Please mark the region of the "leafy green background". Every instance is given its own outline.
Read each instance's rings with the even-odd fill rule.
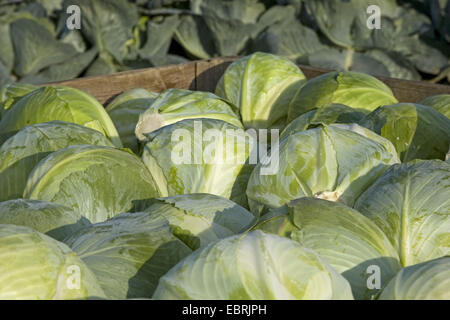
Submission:
[[[0,0],[0,85],[14,81],[42,83],[86,76],[98,75],[133,69],[185,62],[189,60],[231,55],[244,55],[257,51],[269,52],[288,57],[298,63],[332,69],[361,71],[375,75],[446,83],[450,82],[450,0],[223,0]],[[66,8],[70,5],[78,5],[81,9],[81,30],[71,30],[66,28]],[[382,12],[381,29],[370,30],[365,24],[370,14],[366,12],[368,5],[377,4]]]

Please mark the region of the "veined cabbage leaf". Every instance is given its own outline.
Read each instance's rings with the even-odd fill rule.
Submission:
[[[301,87],[305,84],[305,77],[301,70],[291,61],[286,58],[266,53],[258,52],[235,61],[229,66],[219,81],[215,91],[217,95],[226,99],[231,102],[239,108],[241,117],[245,128],[275,128],[282,129],[286,124],[286,119],[289,107],[298,104],[300,98],[299,91]]]
[[[265,174],[261,171],[262,165],[258,164],[252,172],[247,188],[247,194],[252,212],[264,214],[268,209],[280,207],[292,200],[303,197],[314,197],[340,202],[352,206],[361,193],[367,189],[389,166],[400,161],[391,143],[378,135],[376,140],[338,125],[331,125],[319,125],[318,127],[292,134],[280,141],[279,149],[275,150],[279,157],[279,168],[277,173],[271,175]]]
[[[450,254],[450,165],[440,160],[416,160],[405,164],[396,164],[392,166],[359,197],[354,207],[371,220],[383,231],[399,254],[401,265],[405,267]]]
[[[104,293],[93,273],[72,250],[64,244],[53,239],[41,233],[26,227],[6,224],[0,224],[0,271],[0,299],[38,300],[49,300],[97,298],[104,298]]]
[[[398,102],[389,87],[375,77],[363,73],[362,72],[330,72],[314,78],[310,80],[303,86],[298,94],[298,99],[290,105],[288,113],[288,123],[292,121],[301,115],[311,110],[323,107],[331,103],[343,104],[356,109],[363,109],[371,111],[382,105],[392,104]]]
[[[45,234],[59,241],[61,241],[71,234],[89,225],[87,219],[83,218],[78,212],[59,204],[45,201],[20,199],[0,202],[0,224],[9,224],[25,226]]]
[[[209,92],[193,91],[181,89],[168,89],[159,95],[151,105],[140,115],[136,128],[136,136],[141,140],[145,140],[145,134],[148,134],[160,128],[177,122],[182,120],[199,118],[223,120],[237,127],[243,128],[239,115],[239,111],[235,106],[228,102]]]
[[[305,197],[292,201],[288,204],[265,215],[255,228],[289,238],[298,242],[303,246],[312,249],[325,259],[329,264],[348,280],[352,287],[353,294],[356,299],[369,299],[375,296],[384,285],[401,269],[398,254],[387,237],[373,222],[357,211],[340,203],[319,199]],[[375,269],[380,277],[379,283],[372,283],[372,274]]]
[[[152,198],[160,195],[156,185],[150,173],[138,157],[128,151],[103,146],[81,145],[75,145],[54,152],[42,160],[34,169],[29,176],[24,193],[24,198],[55,202],[76,210],[83,216],[93,223],[104,221],[120,213],[130,211],[133,207],[133,201]]]
[[[303,247],[295,241],[259,231],[254,231],[250,233],[226,238],[196,251],[181,261],[159,280],[159,284],[153,296],[154,299],[188,299],[199,300],[204,299],[225,300],[229,299],[248,300],[296,299],[300,300],[318,299],[353,299],[349,283],[322,258],[313,251]]]
[[[28,125],[58,120],[79,124],[98,131],[102,133],[106,136],[118,147],[122,146],[118,133],[113,123],[101,104],[95,98],[80,90],[69,87],[57,86],[47,86],[35,90],[27,94],[13,104],[9,111],[7,112],[0,122],[0,135],[7,138],[11,136],[24,127]]]
[[[41,123],[24,127],[24,128],[4,142],[0,147],[0,201],[3,201],[22,197],[29,174],[40,161],[54,151],[65,148],[71,145],[82,144],[86,144],[115,147],[111,141],[101,133],[95,130],[71,123],[59,121],[54,121],[46,123]]]

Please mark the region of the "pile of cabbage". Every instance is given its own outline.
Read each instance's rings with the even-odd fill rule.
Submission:
[[[0,299],[403,299],[450,299],[450,95],[433,96],[418,102],[400,103],[386,85],[372,76],[354,72],[333,72],[308,80],[296,65],[284,58],[264,53],[255,53],[231,63],[217,84],[215,93],[173,89],[158,93],[139,88],[124,92],[103,106],[88,94],[73,88],[57,86],[38,87],[20,83],[6,85],[0,93]],[[236,141],[226,150],[225,132],[234,132]],[[277,172],[267,173],[267,164],[276,157]],[[267,145],[269,150],[257,153],[257,162],[251,161],[256,147],[260,152]],[[213,161],[202,161],[208,153]],[[182,162],[175,162],[174,155],[181,157]]]

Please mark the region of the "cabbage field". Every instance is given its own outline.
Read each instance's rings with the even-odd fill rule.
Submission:
[[[257,51],[272,53],[286,57],[297,63],[341,71],[357,71],[379,76],[446,83],[450,83],[450,0],[0,0],[0,86],[15,81],[35,84],[110,73],[139,68],[152,67],[220,56],[248,55]],[[379,22],[372,19],[379,12]],[[70,6],[76,6],[80,11],[73,11]]]
[[[276,299],[316,300],[321,299],[450,299],[450,95],[431,96],[421,101],[399,102],[389,87],[369,74],[350,71],[335,71],[310,79],[288,58],[267,53],[257,52],[237,60],[228,67],[217,84],[215,93],[175,89],[157,93],[139,87],[123,92],[104,106],[87,93],[74,88],[54,85],[38,86],[17,82],[6,85],[0,90],[0,299]]]

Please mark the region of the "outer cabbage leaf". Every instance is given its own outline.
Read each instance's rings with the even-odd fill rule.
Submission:
[[[162,198],[153,199],[145,211],[153,215],[160,215],[166,218],[173,229],[176,236],[194,250],[209,243],[226,237],[245,232],[255,225],[257,218],[247,210],[228,199],[210,194],[188,194]]]
[[[71,123],[59,121],[53,121],[51,122],[37,124],[25,127],[5,142],[0,148],[0,201],[22,197],[28,176],[34,168],[41,160],[54,151],[65,148],[71,145],[82,144],[87,144],[113,147],[114,145],[101,133],[95,130]]]
[[[193,14],[191,15],[185,15],[181,16],[179,25],[175,32],[175,38],[180,44],[190,55],[203,59],[207,59],[213,57],[216,50],[212,32],[208,28],[201,15]]]
[[[368,299],[376,295],[379,290],[368,288],[369,278],[371,274],[368,270],[372,266],[378,266],[381,276],[380,283],[382,287],[400,270],[399,256],[384,233],[371,221],[357,211],[339,203],[313,198],[302,198],[291,202],[286,206],[265,215],[256,228],[271,233],[290,238],[315,251],[348,280],[352,287],[353,295],[358,299]]]
[[[403,267],[419,263],[449,254],[450,250],[450,165],[440,160],[417,160],[410,163],[393,165],[374,183],[363,193],[355,204],[355,208],[375,223],[387,236],[398,253]]]
[[[432,107],[443,114],[448,118],[450,118],[450,94],[439,94],[441,95],[436,95],[428,97],[420,101],[419,104],[426,105]]]
[[[250,209],[256,213],[265,213],[268,209],[280,207],[292,200],[302,197],[314,197],[336,201],[352,206],[361,193],[367,189],[390,165],[400,162],[392,146],[388,149],[389,142],[382,143],[336,125],[321,125],[316,128],[297,132],[281,140],[279,150],[279,169],[276,175],[262,175],[261,164],[257,165],[251,175],[247,188]]]
[[[161,21],[151,20],[147,22],[147,38],[145,43],[143,47],[139,49],[139,54],[142,58],[151,59],[155,57],[163,57],[168,53],[172,38],[176,29],[180,22],[178,15],[173,15],[165,18]]]
[[[379,297],[380,300],[450,300],[450,257],[447,256],[407,267],[401,270],[389,283],[384,289]]]
[[[88,66],[94,60],[98,53],[97,47],[94,47],[89,50],[79,53],[65,61],[57,64],[53,64],[36,74],[27,75],[21,78],[20,82],[24,82],[36,84],[41,84],[66,80],[76,78],[81,75]]]
[[[83,216],[93,223],[104,221],[120,213],[130,211],[133,206],[133,201],[151,198],[160,195],[151,175],[139,158],[130,152],[120,150],[109,147],[86,145],[75,145],[54,152],[42,160],[30,174],[24,193],[24,198],[50,201],[64,205],[78,211]]]
[[[43,234],[26,227],[4,224],[0,224],[0,271],[0,299],[40,300],[80,299],[94,297],[104,297],[104,294],[93,274],[77,255],[64,244],[53,239]],[[79,276],[79,283],[74,283],[73,276]]]
[[[450,146],[450,119],[445,116],[431,107],[409,103],[401,103],[397,104],[380,107],[360,120],[359,124],[375,132],[389,140],[393,143],[402,161],[405,162],[416,159],[439,159],[444,160],[447,152]]]
[[[318,124],[349,123],[356,123],[364,117],[369,111],[362,109],[354,109],[345,105],[339,104],[330,104],[320,108],[309,111],[295,119],[287,125],[280,135],[280,139],[299,131],[304,131]]]
[[[323,32],[329,40],[339,46],[346,47],[353,47],[359,38],[365,38],[370,36],[371,30],[366,26],[368,15],[366,15],[367,8],[371,5],[377,5],[380,9],[382,15],[392,17],[396,13],[397,5],[395,0],[309,0],[305,0],[305,5],[308,11],[312,16],[321,32]]]
[[[349,283],[331,267],[316,253],[291,240],[258,231],[254,231],[247,234],[230,237],[196,251],[180,262],[165,275],[161,279],[153,297],[155,299],[193,299],[234,300],[305,299],[353,299]]]
[[[81,13],[81,31],[86,39],[93,45],[97,47],[100,52],[106,52],[114,57],[118,62],[122,62],[126,58],[129,53],[133,36],[132,29],[138,20],[138,16],[137,7],[125,0],[98,0],[94,1],[86,0],[65,0],[63,4],[64,9],[71,5],[76,5],[80,7]],[[63,14],[60,19],[65,20],[69,17]]]
[[[0,135],[8,137],[28,125],[58,120],[76,123],[103,133],[106,136],[118,147],[122,146],[118,133],[113,123],[101,104],[91,96],[79,90],[70,87],[52,86],[49,86],[40,88],[29,93],[16,102],[0,121]]]
[[[253,35],[258,32],[261,28],[257,23],[258,18],[264,12],[264,5],[257,0],[228,1],[214,0],[197,0],[191,2],[191,8],[192,14],[182,16],[180,24],[175,33],[177,40],[183,47],[190,54],[196,57],[206,59],[216,55],[223,56],[237,55],[245,51]]]
[[[10,33],[15,55],[15,61],[14,72],[21,76],[36,73],[40,70],[53,64],[62,62],[74,56],[77,52],[73,46],[56,40],[53,34],[43,25],[32,19],[21,18],[11,23],[10,28]]]
[[[355,72],[330,72],[314,78],[308,81],[301,89],[295,102],[289,106],[288,117],[288,122],[290,122],[299,116],[313,109],[320,108],[331,103],[336,103],[343,104],[356,109],[363,109],[371,111],[382,105],[392,104],[398,102],[394,96],[390,88],[376,78],[366,74]]]
[[[105,222],[96,224],[84,229],[64,241],[73,249],[96,275],[107,297],[111,299],[140,298],[147,298],[151,297],[158,283],[159,278],[165,274],[168,270],[184,257],[193,251],[174,235],[166,219],[160,216],[143,212],[139,213],[123,213]]]
[[[25,226],[45,234],[59,241],[61,241],[69,235],[89,225],[89,222],[77,212],[71,209],[55,203],[35,200],[16,199],[0,202],[0,224],[9,224]]]
[[[145,140],[145,135],[154,131],[164,126],[172,124],[185,119],[204,118],[223,120],[235,126],[242,128],[243,126],[240,120],[239,112],[235,106],[211,93],[207,92],[193,91],[181,89],[169,89],[159,95],[144,113],[141,114],[136,129],[136,136],[141,140]]]
[[[158,94],[141,88],[136,88],[123,92],[107,105],[106,110],[111,118],[119,133],[121,139],[125,147],[129,148],[137,153],[139,149],[138,142],[135,133],[136,126],[139,119],[139,115],[145,111],[154,101]]]
[[[288,110],[292,105],[298,104],[300,98],[299,91],[305,82],[305,77],[300,69],[292,62],[286,58],[266,53],[258,52],[236,61],[229,66],[219,81],[216,88],[216,94],[226,99],[239,107],[241,117],[245,128],[281,128],[285,127]]]
[[[162,128],[147,135],[148,141],[144,146],[142,160],[152,174],[163,196],[169,196],[194,193],[208,193],[218,195],[229,199],[245,207],[247,206],[247,199],[245,193],[247,182],[253,166],[248,161],[254,145],[252,137],[241,129],[221,120],[209,119],[187,119]]]
[[[210,0],[193,0],[190,5],[193,12],[197,14],[206,14],[214,10],[218,16],[223,19],[236,19],[249,24],[257,22],[259,16],[264,12],[265,8],[264,4],[260,3],[259,0],[250,0],[232,1]]]
[[[276,6],[276,5],[267,10],[261,17],[258,23],[258,32],[261,31],[253,41],[251,50],[254,52],[259,51],[271,53],[286,57],[294,61],[299,62],[306,57],[315,55],[315,53],[328,47],[320,42],[319,35],[312,29],[301,23],[298,19],[295,8],[291,5]]]

